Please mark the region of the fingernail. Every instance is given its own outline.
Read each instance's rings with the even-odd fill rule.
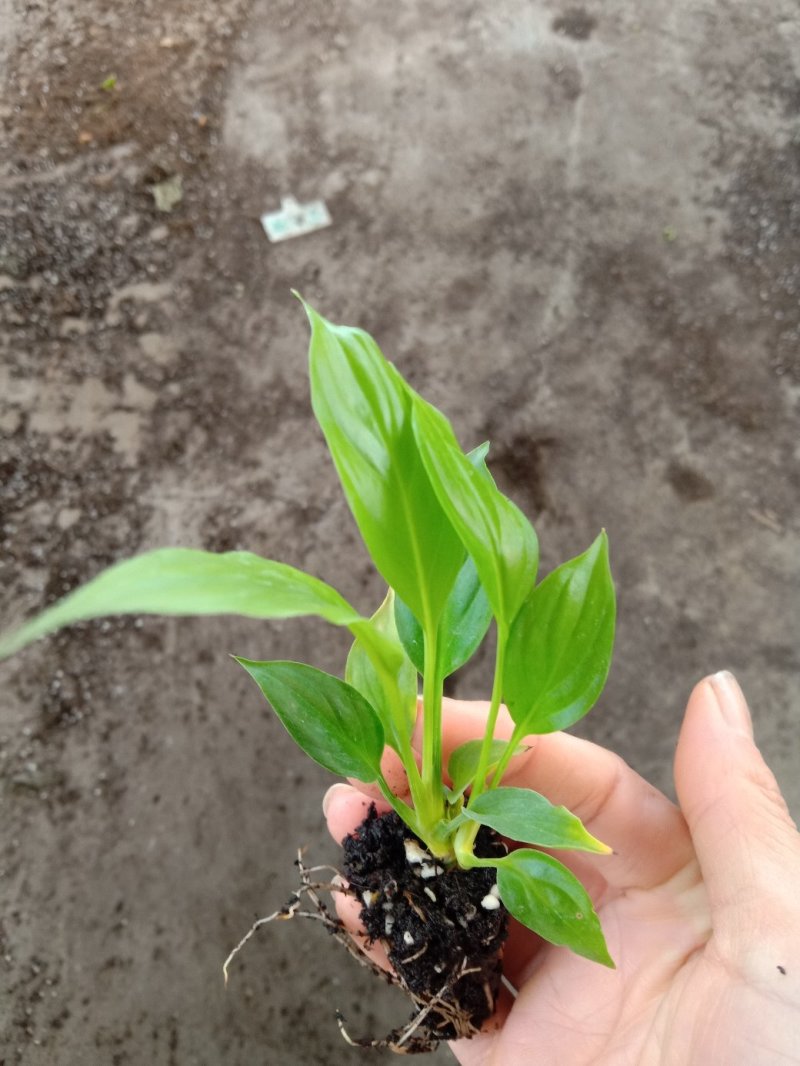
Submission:
[[[352,787],[339,781],[328,788],[322,799],[322,806],[323,816],[327,818],[330,805],[335,796],[342,792],[350,792]]]
[[[709,680],[715,694],[720,713],[726,723],[732,728],[742,731],[749,737],[753,738],[752,720],[748,706],[738,681],[730,671],[725,670],[712,675]]]

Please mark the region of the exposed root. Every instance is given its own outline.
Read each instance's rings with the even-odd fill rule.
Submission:
[[[418,951],[411,955],[405,957],[401,960],[404,965],[406,965],[422,957],[427,951],[429,946],[426,941]]]
[[[477,968],[468,968],[465,959],[460,967],[431,999],[424,1001],[415,995],[401,982],[407,993],[419,1009],[405,1026],[394,1030],[382,1039],[355,1039],[350,1036],[345,1027],[343,1014],[337,1011],[336,1017],[342,1037],[353,1047],[384,1049],[400,1054],[413,1054],[429,1052],[435,1049],[439,1041],[433,1034],[414,1036],[434,1008],[440,1016],[439,1027],[449,1024],[453,1025],[459,1036],[473,1036],[477,1031],[467,1020],[460,1009],[446,998],[459,980],[468,974],[478,972]]]
[[[391,984],[399,983],[394,974],[381,968],[364,953],[359,942],[347,929],[338,917],[333,917],[324,903],[319,897],[318,892],[323,891],[336,892],[356,897],[356,893],[347,886],[340,874],[334,867],[326,866],[304,867],[301,849],[295,862],[300,872],[301,883],[284,906],[270,915],[257,920],[230,953],[223,965],[223,974],[226,987],[229,979],[229,967],[235,957],[260,927],[274,921],[298,918],[320,921],[328,931],[358,962]],[[322,871],[332,872],[336,880],[325,882],[312,882],[309,875]],[[314,910],[301,910],[303,897],[307,897]]]
[[[396,1029],[381,1039],[355,1039],[347,1032],[343,1015],[337,1010],[336,1016],[341,1034],[351,1046],[386,1049],[399,1054],[412,1054],[433,1051],[440,1041],[430,1030],[419,1031],[434,1010],[437,1030],[449,1027],[459,1037],[473,1036],[477,1031],[463,1010],[448,997],[460,979],[479,970],[468,967],[466,957],[433,997],[424,999],[413,992],[399,973],[382,968],[365,954],[362,943],[348,930],[340,919],[331,915],[326,905],[320,898],[319,892],[339,892],[359,899],[358,894],[346,884],[337,870],[329,866],[306,867],[303,862],[303,853],[299,850],[296,864],[300,873],[300,885],[283,907],[268,916],[258,919],[229,954],[223,966],[226,987],[231,963],[244,946],[261,927],[274,921],[302,918],[321,922],[328,931],[359,963],[390,984],[399,985],[414,1003],[416,1012],[405,1026]],[[322,872],[332,873],[334,878],[325,882],[311,881],[311,875]],[[305,899],[311,904],[311,909],[302,909]],[[411,959],[424,953],[426,946]],[[487,996],[492,996],[486,985]]]

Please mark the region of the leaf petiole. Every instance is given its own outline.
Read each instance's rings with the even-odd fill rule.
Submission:
[[[519,753],[521,743],[524,738],[524,730],[517,726],[514,731],[506,749],[502,755],[496,766],[494,774],[489,785],[489,789],[495,789],[499,785],[511,759],[515,754]]]
[[[381,772],[377,778],[378,785],[383,796],[401,818],[415,832],[419,835],[420,826],[416,810],[395,795]]]
[[[438,627],[427,625],[425,631],[423,689],[423,722],[422,785],[424,800],[425,821],[432,826],[444,816],[444,800],[442,786],[442,758],[441,709],[443,684],[439,676],[438,663]]]
[[[485,790],[487,773],[490,767],[493,737],[502,697],[502,687],[506,645],[508,637],[508,630],[498,624],[495,669],[490,707],[479,760],[473,784],[469,804]],[[506,754],[510,758],[509,752],[513,753],[516,746],[512,743],[507,750]]]

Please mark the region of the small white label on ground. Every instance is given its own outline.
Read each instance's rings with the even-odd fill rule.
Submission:
[[[261,223],[269,240],[274,243],[301,236],[313,232],[331,225],[332,220],[326,205],[321,199],[300,205],[293,197],[284,197],[281,202],[280,210],[270,213],[266,213],[261,216]]]

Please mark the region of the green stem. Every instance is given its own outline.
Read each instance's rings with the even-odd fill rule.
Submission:
[[[477,769],[467,807],[485,789],[492,742],[502,696],[502,684],[507,636],[507,630],[498,627],[495,669],[490,707],[488,715]],[[454,845],[457,860],[460,866],[467,868],[477,865],[490,865],[481,860],[476,859],[473,852],[474,842],[480,827],[477,822],[470,821],[457,829]]]
[[[422,779],[409,738],[405,738],[402,746],[403,750],[399,753],[408,778],[409,788],[414,805],[418,807],[423,795]]]
[[[439,678],[437,665],[438,653],[438,636],[437,627],[426,627],[424,634],[423,719],[422,785],[425,801],[425,820],[434,823],[444,816],[444,799],[442,775],[442,748],[441,725],[442,684]]]
[[[396,812],[413,831],[418,833],[419,829],[419,821],[416,815],[416,811],[394,794],[382,774],[377,778],[377,782],[384,797]]]
[[[408,734],[403,726],[397,727],[393,724],[398,721],[404,723],[404,712],[395,708],[390,712],[392,721],[391,726],[393,746],[399,755],[406,771],[412,800],[416,808],[424,807],[424,792],[420,774]],[[396,677],[387,666],[381,644],[375,641],[370,622],[359,621],[348,628],[357,640],[361,640],[374,667],[380,676],[387,692],[392,692],[395,687]]]
[[[495,788],[499,785],[511,759],[516,751],[524,735],[523,729],[516,727],[506,749],[497,764],[491,782],[488,786],[490,790]]]
[[[474,854],[471,854],[469,863],[470,867],[475,868],[479,867],[486,868],[497,868],[505,857],[497,857],[489,859],[476,857]]]
[[[507,630],[498,626],[495,668],[490,706],[476,774],[473,782],[469,804],[484,791],[490,759],[491,746],[502,696],[502,689],[505,655],[507,639]]]
[[[438,823],[425,820],[420,816],[419,807],[412,808],[393,793],[382,774],[378,779],[378,784],[384,797],[391,806],[406,824],[424,843],[433,857],[447,863],[453,862],[454,851],[450,831],[442,833],[442,824],[441,819]]]
[[[474,843],[480,827],[479,823],[469,820],[462,824],[456,832],[454,843],[454,850],[458,864],[464,869],[468,869],[479,863],[473,852]]]

